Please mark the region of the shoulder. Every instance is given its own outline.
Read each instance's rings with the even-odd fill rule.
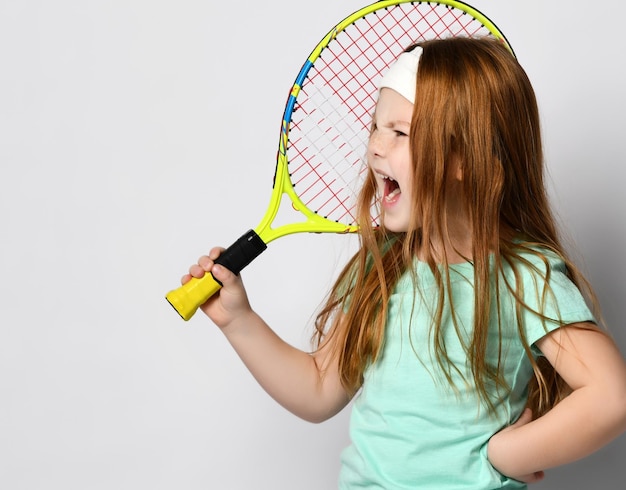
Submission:
[[[512,254],[503,261],[503,271],[510,272],[514,271],[523,280],[536,279],[548,280],[559,277],[567,277],[569,274],[566,259],[561,255],[550,248],[532,243],[518,242],[512,252]]]
[[[575,304],[579,302],[580,291],[577,285],[570,275],[568,270],[566,258],[551,248],[528,242],[518,242],[507,257],[503,257],[501,271],[507,285],[517,291],[518,297],[531,304],[543,304],[546,299],[546,293],[558,303],[566,299],[574,299]]]
[[[567,259],[552,249],[532,243],[519,242],[513,251],[512,258],[508,259],[503,267],[503,271],[507,285],[515,291],[515,297],[525,305],[525,315],[527,322],[538,320],[543,326],[548,319],[556,325],[595,320],[578,285],[571,276],[567,264]]]

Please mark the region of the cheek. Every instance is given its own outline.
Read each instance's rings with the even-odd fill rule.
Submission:
[[[410,156],[406,156],[402,161],[401,172],[401,176],[403,187],[403,191],[405,188],[408,193],[413,189],[413,170],[411,162]]]
[[[365,157],[367,165],[367,166],[371,168],[373,160],[373,153],[371,149],[371,147],[368,143],[365,153]]]

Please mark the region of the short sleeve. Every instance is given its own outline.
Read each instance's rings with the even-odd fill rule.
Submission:
[[[533,267],[528,266],[522,269],[523,283],[523,298],[527,307],[523,309],[523,315],[522,320],[529,345],[533,345],[548,333],[553,331],[565,325],[582,322],[595,322],[595,319],[582,294],[578,288],[566,274],[566,268],[562,259],[552,254],[547,255],[547,264],[536,260]]]

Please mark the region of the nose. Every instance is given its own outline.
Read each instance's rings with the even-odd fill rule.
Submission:
[[[386,153],[388,145],[387,138],[378,131],[374,130],[370,135],[368,142],[368,153],[372,156],[380,157],[384,157]]]

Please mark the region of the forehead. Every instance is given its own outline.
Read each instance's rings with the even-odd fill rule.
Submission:
[[[413,104],[403,96],[394,90],[389,88],[381,88],[375,110],[375,115],[379,118],[381,117],[393,119],[398,119],[404,121],[410,121],[413,110]]]

